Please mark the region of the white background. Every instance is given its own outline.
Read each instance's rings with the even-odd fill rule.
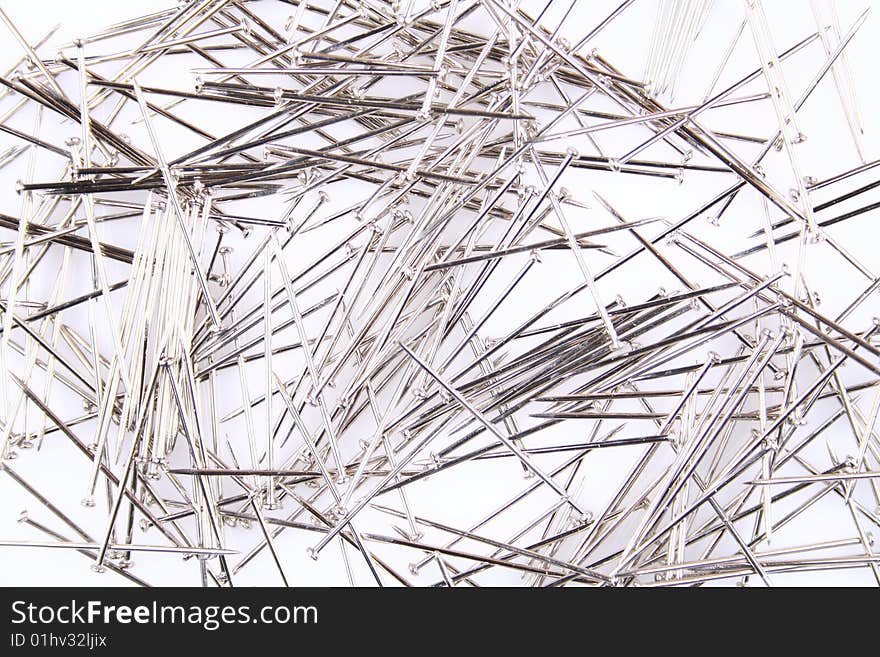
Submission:
[[[47,55],[72,39],[97,31],[102,26],[176,4],[162,1],[105,1],[19,0],[0,3],[27,39],[33,43],[57,22],[62,27],[41,53]],[[629,218],[661,216],[677,219],[735,181],[731,173],[689,177],[683,184],[589,171],[586,186],[599,190]],[[798,150],[806,174],[821,179],[859,164],[829,75],[799,115],[801,126],[809,139]],[[40,452],[23,453],[11,465],[96,536],[101,536],[105,512],[101,505],[88,512],[79,505],[85,485],[82,457],[60,442],[47,441]],[[864,7],[873,6],[872,14],[847,50],[862,109],[866,160],[880,158],[880,124],[876,112],[878,99],[876,69],[880,39],[880,2],[837,2],[844,32]],[[416,512],[461,526],[466,524],[464,508],[489,489],[521,486],[519,467],[512,459],[501,459],[488,478],[484,465],[479,480],[469,479],[467,467],[413,488]],[[2,548],[0,585],[123,585],[127,582],[113,574],[95,575],[84,557],[69,551]],[[700,102],[733,33],[743,17],[741,2],[717,0],[686,64],[673,107]],[[656,3],[640,0],[596,38],[594,46],[623,72],[637,78],[643,74]],[[496,334],[529,312],[528,293],[539,294],[544,286],[566,290],[579,274],[570,259],[556,255],[547,258],[543,274],[524,281],[522,309],[506,308],[491,320],[488,334]],[[316,563],[306,558],[305,547],[314,543],[311,537],[301,540],[289,537],[284,556],[295,584],[345,585],[346,580],[337,555],[328,554]],[[808,264],[823,300],[822,311],[832,316],[860,290],[848,269],[822,251]],[[15,522],[21,510],[28,509],[34,518],[61,527],[13,482],[0,474],[0,539],[43,540],[36,532]],[[815,31],[808,2],[765,2],[777,48],[787,47]],[[831,504],[823,513],[794,524],[776,545],[855,535],[842,507]],[[705,119],[708,126],[765,136],[775,129],[775,118],[769,103],[714,112]],[[880,271],[875,213],[836,228],[832,234],[873,271]],[[760,202],[752,198],[752,217],[746,200],[716,228],[701,218],[692,229],[715,244],[729,244],[759,226]],[[678,289],[660,273],[625,269],[626,274],[603,281],[603,293],[608,299],[619,293],[631,304],[651,296],[661,284]],[[198,568],[177,558],[136,555],[137,573],[156,583],[198,585]],[[594,462],[582,497],[598,501],[626,457],[601,453]],[[583,2],[563,31],[573,43],[617,5],[613,2]],[[784,69],[796,97],[825,57],[816,43]],[[0,176],[0,210],[17,217],[20,203],[11,186],[23,174],[27,157],[21,157]],[[756,61],[748,28],[717,90],[754,68]],[[872,583],[865,569],[831,574],[809,574],[811,584],[851,584]],[[598,135],[607,152],[621,154],[644,137],[642,132]],[[248,570],[248,583],[277,584],[277,576],[264,553]],[[15,40],[4,32],[0,44],[0,69],[5,69],[22,55]],[[769,157],[767,172],[783,181],[787,173],[783,157]],[[164,141],[180,153],[200,142],[189,135]],[[859,330],[877,309],[873,301],[847,325]],[[57,145],[78,132],[76,124],[44,136]],[[517,584],[517,575],[504,572],[495,583]],[[583,188],[583,179],[570,178],[563,182],[576,192]],[[54,179],[54,168],[38,168],[38,179]],[[31,123],[18,117],[11,125],[26,131]],[[403,565],[412,556],[388,550]],[[752,266],[768,272],[766,260],[755,259]],[[435,582],[438,573],[430,572],[419,583]],[[178,79],[193,78],[187,71],[172,71]],[[4,149],[14,142],[3,135],[0,142]],[[816,203],[832,196],[824,191],[817,194]],[[764,90],[758,85],[750,85],[749,94]],[[278,9],[282,20],[293,8]],[[214,117],[202,117],[209,131]],[[570,283],[560,286],[554,281],[560,277]],[[796,583],[779,575],[778,583]],[[595,205],[588,192],[582,200]],[[358,583],[370,583],[361,572]]]

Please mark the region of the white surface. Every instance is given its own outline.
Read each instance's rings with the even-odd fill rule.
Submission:
[[[684,183],[599,172],[567,174],[561,183],[594,208],[575,218],[579,231],[611,220],[588,191],[597,190],[630,219],[661,215],[676,220],[734,182],[733,174],[689,174]],[[461,526],[493,505],[494,495],[526,485],[515,459],[497,459],[491,467],[480,464],[478,478],[469,465],[410,487],[415,513]],[[175,4],[157,1],[123,2],[23,0],[1,2],[4,9],[29,40],[36,41],[55,22],[63,26],[42,53],[108,24]],[[106,500],[100,495],[97,509],[81,508],[88,463],[62,439],[48,439],[40,452],[23,452],[11,465],[95,536],[102,536]],[[797,148],[806,174],[822,179],[859,164],[829,74],[798,116],[808,141]],[[862,109],[867,160],[880,157],[880,125],[876,70],[880,37],[880,2],[838,2],[844,32],[865,6],[874,5],[872,14],[847,50]],[[94,575],[87,559],[70,551],[1,548],[0,584],[13,586],[127,584],[115,574]],[[716,1],[687,62],[673,107],[699,103],[732,34],[743,18],[740,2]],[[564,250],[546,254],[539,274],[527,277],[513,304],[504,305],[488,324],[484,335],[498,335],[580,279],[573,259]],[[642,0],[628,10],[595,40],[594,47],[620,70],[637,78],[642,75],[654,17],[653,3]],[[309,560],[304,549],[315,542],[314,535],[287,531],[281,540],[288,574],[296,585],[346,585],[337,545],[329,546],[318,563]],[[823,301],[821,310],[832,317],[866,284],[824,246],[810,250],[808,266]],[[828,500],[779,534],[772,547],[855,535],[852,524],[838,502]],[[62,531],[62,526],[7,477],[0,475],[0,539],[45,540],[36,531],[15,522],[20,511],[27,508],[34,518]],[[682,286],[667,273],[647,265],[643,255],[638,268],[628,267],[601,282],[602,295],[609,300],[619,293],[630,305],[645,299],[663,285],[670,291]],[[761,202],[752,191],[741,198],[717,228],[700,219],[690,225],[694,233],[715,244],[725,244],[761,226]],[[592,459],[579,499],[598,511],[607,492],[637,452],[599,449]],[[784,49],[814,31],[808,2],[766,2],[776,46]],[[880,272],[876,211],[829,231],[873,272]],[[775,130],[775,118],[768,102],[706,114],[708,127],[765,136]],[[157,584],[199,585],[198,567],[173,556],[135,555],[136,573]],[[816,42],[784,68],[795,98],[825,57]],[[869,570],[857,570],[774,577],[774,582],[849,585],[873,583]],[[566,24],[569,41],[574,41],[616,5],[617,1],[580,3],[578,16]],[[26,156],[0,173],[0,211],[18,216],[20,201],[10,186],[25,174]],[[755,66],[754,50],[748,28],[717,90]],[[646,137],[644,131],[633,129],[598,134],[597,139],[607,152],[621,154]],[[247,584],[278,584],[277,574],[265,552],[247,568]],[[781,190],[791,187],[784,157],[775,153],[766,159],[768,174]],[[185,87],[192,76],[185,70],[147,72],[141,80],[146,85],[162,77],[169,86]],[[169,159],[201,142],[180,130],[165,135]],[[0,27],[0,69],[5,69],[21,55],[16,42]],[[413,560],[413,553],[379,545],[376,551],[402,566]],[[874,299],[846,324],[860,331],[878,308]],[[72,122],[42,137],[58,145],[80,129]],[[250,545],[257,530],[227,532],[231,547]],[[520,584],[517,574],[501,569],[482,581],[501,584]],[[37,164],[37,180],[54,180],[56,161],[50,166]],[[439,573],[430,565],[416,583],[436,582]],[[767,272],[766,254],[749,260],[755,268]],[[553,499],[548,493],[528,503],[537,510]],[[11,125],[27,131],[33,122],[19,115]],[[817,193],[817,203],[843,191],[838,187]],[[224,123],[221,117],[202,115],[205,128]],[[592,309],[568,309],[553,317],[578,316]],[[145,146],[140,126],[130,127],[138,145]],[[137,537],[146,543],[159,541],[155,531]],[[849,209],[868,203],[874,194],[842,207]],[[762,81],[749,86],[742,94],[763,91]],[[107,233],[123,245],[132,235]],[[852,188],[876,178],[874,173],[859,178]],[[357,583],[369,584],[369,576],[360,568]],[[860,404],[867,414],[871,396],[865,394]],[[238,404],[238,392],[230,393],[229,409]],[[276,9],[282,20],[293,8],[288,6]],[[597,255],[596,270],[612,261]],[[116,268],[109,277],[117,281],[126,268]],[[13,141],[0,136],[0,150]],[[0,241],[10,240],[9,231],[2,231]],[[511,530],[518,526],[514,518],[507,523]],[[694,277],[705,275],[695,266]],[[580,152],[591,153],[585,142]],[[7,97],[0,110],[11,105]],[[781,249],[787,259],[792,250]]]

